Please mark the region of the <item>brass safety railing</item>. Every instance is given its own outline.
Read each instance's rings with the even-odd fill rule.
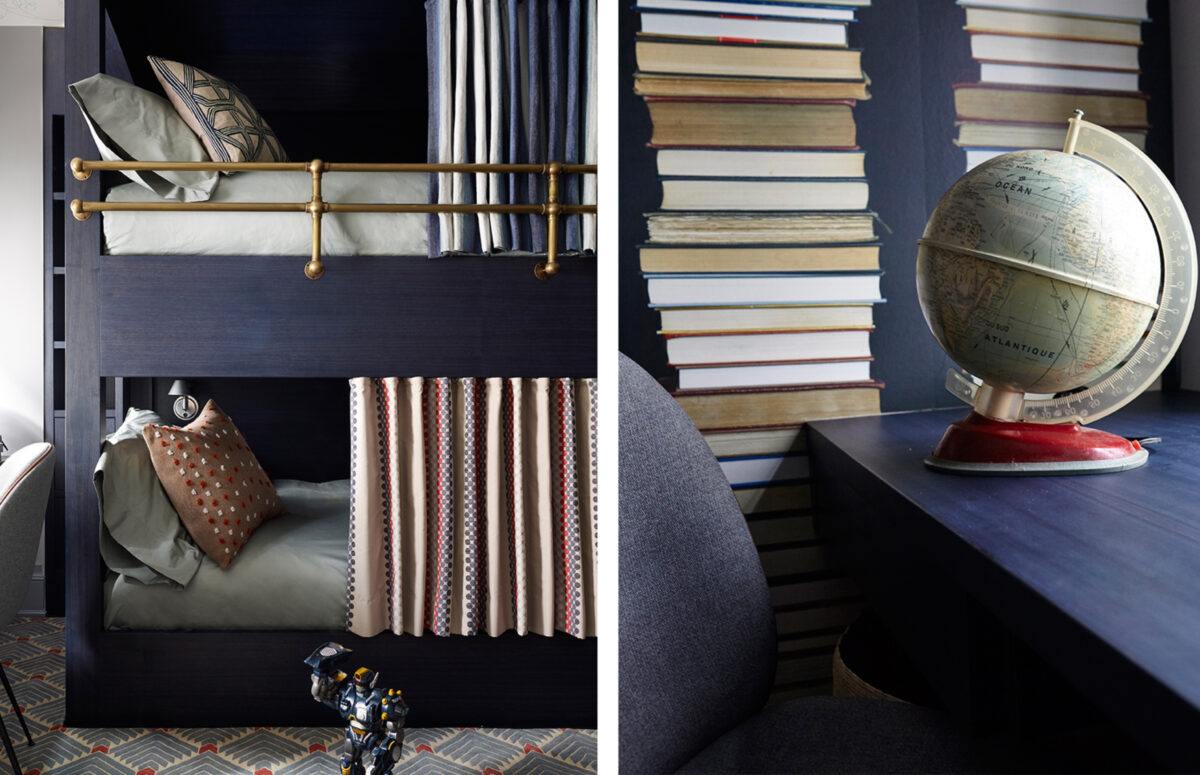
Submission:
[[[69,163],[74,177],[79,180],[88,180],[93,171],[217,171],[221,172],[262,171],[307,172],[312,175],[312,198],[306,202],[267,203],[255,202],[90,202],[73,199],[69,205],[76,220],[86,220],[93,212],[130,211],[308,212],[312,217],[312,255],[304,270],[309,279],[319,279],[325,271],[321,256],[321,216],[325,213],[348,212],[406,213],[527,214],[544,215],[547,220],[547,243],[546,260],[535,265],[535,276],[546,280],[558,272],[557,240],[559,215],[596,214],[595,204],[564,204],[559,202],[559,179],[565,174],[596,174],[597,165],[552,163],[543,164],[357,163],[328,162],[317,159],[307,162],[199,162],[89,161],[76,157]],[[547,202],[532,204],[340,203],[324,201],[321,196],[322,175],[327,172],[389,172],[537,174],[547,176]]]

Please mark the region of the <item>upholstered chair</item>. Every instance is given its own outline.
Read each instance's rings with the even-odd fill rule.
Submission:
[[[27,591],[35,559],[53,477],[55,453],[52,444],[36,443],[20,448],[0,465],[0,626],[6,626],[12,622]],[[0,663],[0,679],[30,745],[33,741],[8,679]],[[4,725],[0,722],[0,733],[6,753],[16,775],[21,772],[12,742]]]
[[[775,672],[776,635],[765,577],[744,518],[717,461],[691,421],[669,394],[635,363],[621,355],[619,383],[619,771],[647,775],[672,772],[766,773],[817,772],[967,772],[1002,767],[958,733],[940,712],[904,703],[822,696],[766,705]]]

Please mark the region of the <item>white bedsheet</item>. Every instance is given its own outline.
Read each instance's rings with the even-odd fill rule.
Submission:
[[[102,214],[107,253],[126,255],[311,255],[311,217],[306,213],[258,213],[113,211]],[[427,214],[329,213],[322,216],[322,255],[427,255]],[[329,203],[424,203],[428,201],[427,175],[423,173],[340,173],[325,173],[322,184],[322,198]],[[210,201],[307,202],[311,196],[311,177],[305,173],[245,172],[223,177]],[[132,182],[111,188],[108,201],[162,201],[154,193]]]

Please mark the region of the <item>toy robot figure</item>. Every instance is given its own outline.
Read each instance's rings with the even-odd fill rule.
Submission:
[[[340,762],[342,775],[388,775],[401,757],[404,737],[404,724],[408,708],[399,691],[377,689],[378,672],[360,667],[351,677],[339,669],[353,651],[330,641],[316,650],[304,662],[312,668],[312,695],[315,700],[335,709],[347,720],[346,739]]]

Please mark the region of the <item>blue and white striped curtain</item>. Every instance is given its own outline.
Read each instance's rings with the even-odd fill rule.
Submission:
[[[595,163],[597,142],[596,71],[596,0],[426,0],[429,106],[428,161],[444,163]],[[451,252],[546,251],[546,225],[541,215],[446,214],[430,216],[430,256]],[[440,203],[538,203],[546,201],[545,176],[444,173],[430,176],[430,201]],[[595,251],[596,242],[595,215],[565,217],[558,249]],[[596,176],[567,176],[560,186],[560,202],[595,204]]]

